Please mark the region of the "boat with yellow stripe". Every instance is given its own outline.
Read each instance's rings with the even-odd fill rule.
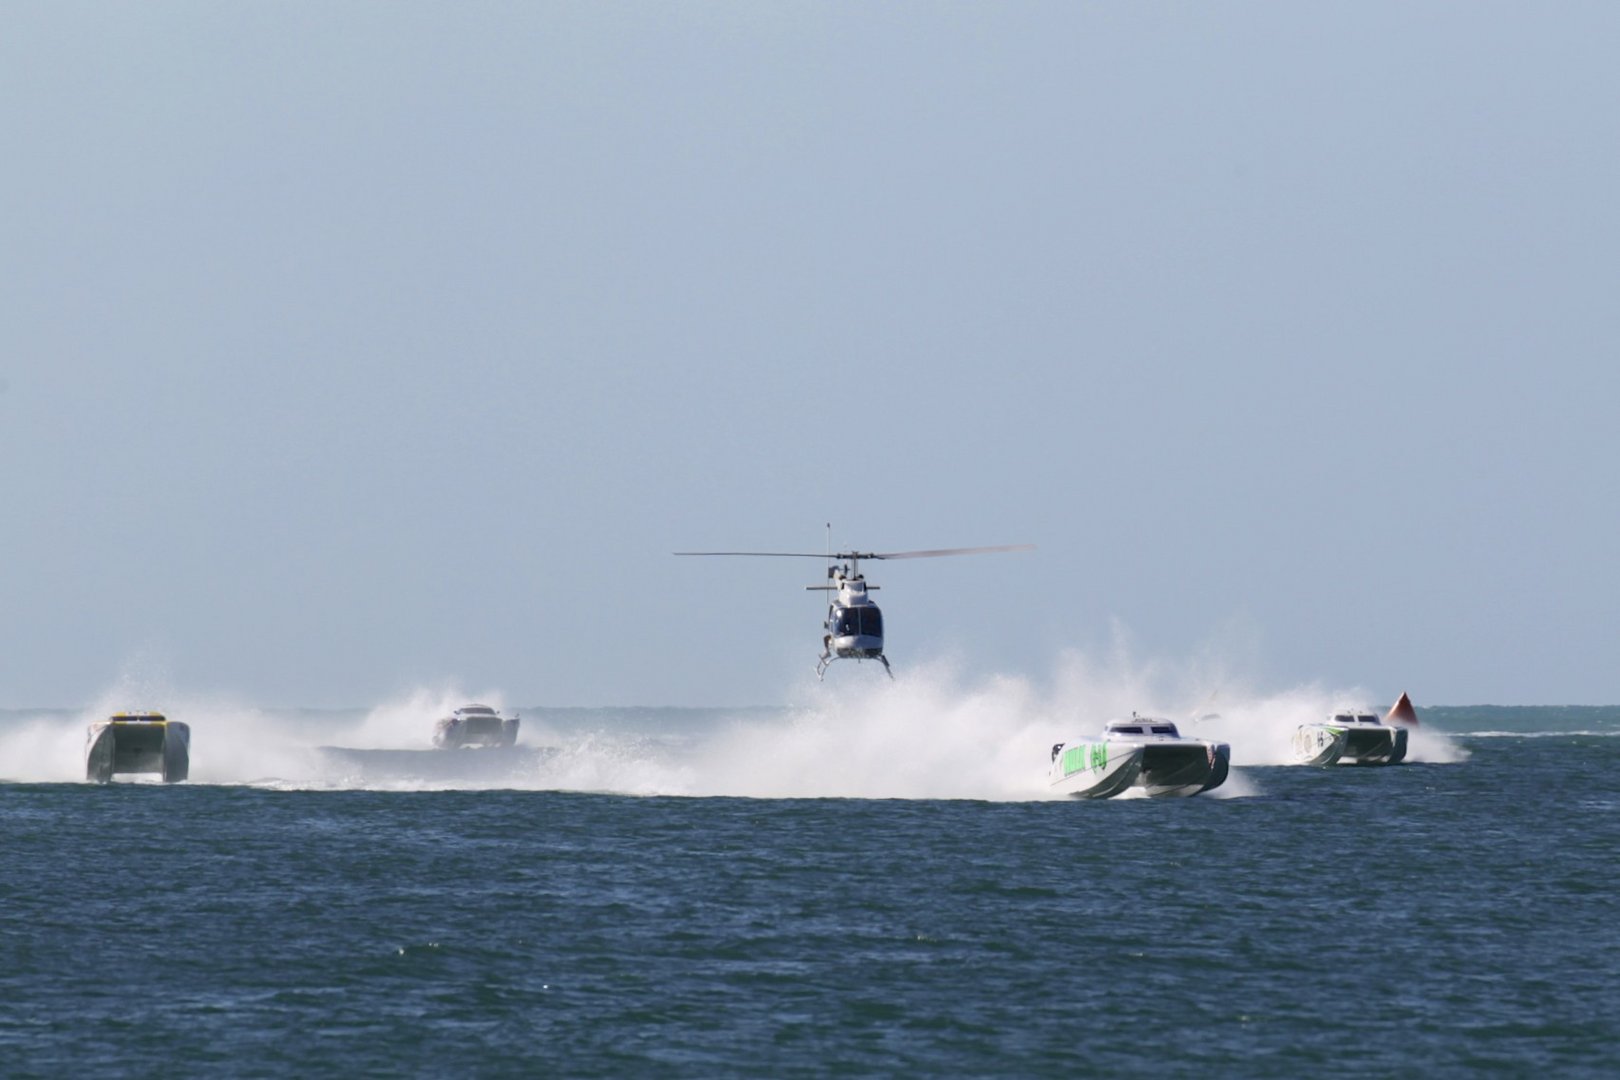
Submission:
[[[164,783],[174,783],[186,780],[189,772],[189,726],[157,712],[121,712],[91,724],[87,732],[86,769],[87,780],[97,783],[108,783],[118,774],[157,774]]]

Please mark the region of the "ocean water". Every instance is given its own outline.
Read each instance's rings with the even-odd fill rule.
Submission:
[[[1223,712],[1237,767],[1221,798],[1080,802],[1046,797],[1046,743],[1074,733],[1055,710],[1008,688],[802,710],[523,710],[525,756],[509,775],[421,751],[435,700],[350,712],[246,709],[196,703],[170,713],[193,724],[192,783],[82,783],[83,710],[0,712],[0,1076],[727,1075],[1611,1076],[1620,1073],[1620,709],[1423,708],[1419,760],[1398,767],[1313,769],[1270,764],[1276,699]],[[372,770],[317,747],[386,751]]]

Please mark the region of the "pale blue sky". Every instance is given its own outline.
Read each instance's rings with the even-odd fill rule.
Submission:
[[[952,654],[967,674],[1047,677],[1067,649],[1099,655],[1123,626],[1142,657],[1229,654],[1261,683],[1357,685],[1435,703],[1620,702],[1616,356],[1620,342],[1620,5],[1330,4],[6,4],[0,46],[0,605],[0,704],[82,704],[133,667],[269,704],[366,704],[415,685],[496,687],[517,704],[773,704],[800,693],[820,638],[816,563],[676,560],[675,549],[820,549],[828,520],[840,545],[893,549],[1035,542],[1037,553],[875,566],[897,670]]]

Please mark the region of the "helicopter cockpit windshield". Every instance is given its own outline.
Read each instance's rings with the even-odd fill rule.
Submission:
[[[875,606],[857,606],[843,609],[838,615],[834,630],[835,637],[862,636],[881,637],[883,632],[881,611]]]

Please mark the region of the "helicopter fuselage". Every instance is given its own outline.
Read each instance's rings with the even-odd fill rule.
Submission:
[[[869,599],[867,583],[860,579],[840,581],[836,600],[830,604],[824,626],[825,634],[824,647],[831,656],[860,659],[881,657],[883,649],[883,624],[880,608]]]
[[[869,589],[873,590],[858,573],[851,575],[836,570],[831,574],[837,596],[829,606],[824,626],[823,653],[818,664],[818,674],[823,673],[833,659],[877,659],[887,670],[888,664],[883,655],[883,624],[881,610],[870,598]]]

